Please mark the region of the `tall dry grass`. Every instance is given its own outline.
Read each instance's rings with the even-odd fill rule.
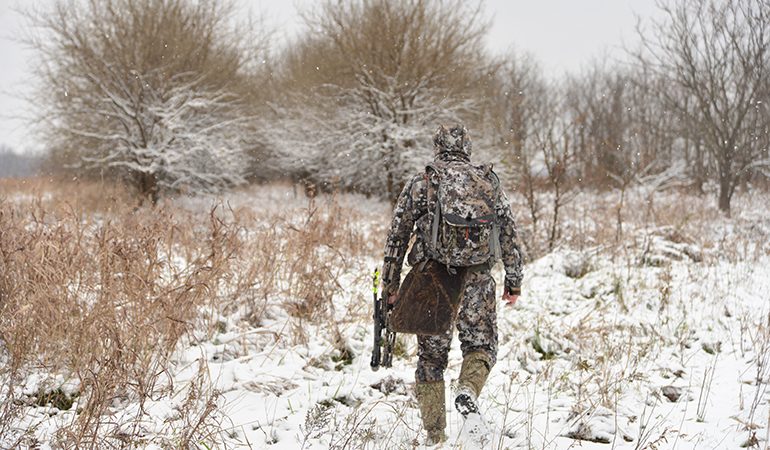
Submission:
[[[735,196],[730,217],[726,217],[718,208],[713,195],[694,195],[685,189],[672,188],[664,191],[657,191],[645,186],[635,186],[624,192],[614,191],[599,192],[585,191],[577,193],[562,206],[557,225],[554,248],[565,248],[581,252],[600,248],[602,253],[613,258],[627,258],[637,256],[636,250],[643,249],[651,236],[658,236],[676,244],[690,244],[706,251],[705,257],[712,257],[735,261],[754,261],[770,252],[770,225],[762,214],[770,198],[768,193],[760,190]],[[519,195],[511,195],[511,202],[519,229],[521,244],[527,260],[537,259],[548,253],[552,216],[548,209],[554,198],[549,192],[537,192],[535,202],[539,205],[537,223],[523,205],[527,202]]]
[[[695,196],[685,190],[652,191],[643,186],[633,186],[621,196],[619,192],[581,192],[561,209],[556,248],[564,262],[564,275],[574,280],[574,287],[590,286],[582,291],[564,293],[572,297],[565,308],[535,314],[516,330],[506,329],[502,341],[519,339],[521,334],[528,336],[519,356],[541,359],[543,371],[536,374],[542,391],[569,392],[572,403],[566,435],[578,439],[596,439],[591,426],[611,420],[627,419],[619,406],[636,391],[645,392],[644,384],[659,354],[670,349],[681,355],[693,345],[693,335],[717,323],[730,322],[760,355],[766,355],[763,337],[767,317],[738,317],[743,307],[725,294],[730,279],[742,280],[752,275],[752,265],[770,256],[770,220],[766,206],[770,201],[768,193],[760,191],[735,196],[730,218],[720,212],[712,196]],[[711,366],[695,367],[682,360],[683,373],[663,373],[674,380],[684,375],[699,381],[686,389],[647,392],[649,406],[695,391],[698,419],[707,414],[717,356],[713,356]],[[680,438],[678,430],[659,427],[658,418],[647,411],[617,429],[616,440],[632,440],[637,448],[656,448],[663,440]],[[544,205],[541,222],[536,228],[522,207],[517,210],[524,248],[531,261],[547,254],[550,225],[546,207],[551,200],[549,193],[537,193],[538,204]],[[757,380],[767,376],[767,357],[757,357]],[[706,354],[717,354],[723,350],[709,343],[698,344]],[[768,419],[754,419],[756,406],[752,403],[748,430]],[[538,431],[529,429],[534,419],[524,416],[524,432],[529,438]],[[603,272],[602,284],[592,285],[591,273],[599,269]],[[755,400],[766,393],[766,382],[756,382]],[[750,430],[747,447],[758,448]],[[627,318],[630,313],[638,317],[638,321]],[[529,302],[525,288],[524,302]],[[700,309],[713,310],[708,315]]]
[[[276,309],[287,319],[282,330],[269,329],[275,345],[302,345],[311,341],[310,332],[323,333],[338,361],[353,358],[344,328],[369,320],[368,296],[342,310],[349,286],[368,286],[372,259],[379,259],[390,212],[386,205],[348,197],[321,199],[287,198],[285,187],[277,198],[262,195],[271,189],[241,191],[227,201],[178,199],[152,209],[138,207],[121,187],[73,180],[30,179],[0,181],[0,424],[0,436],[10,436],[20,448],[36,446],[35,435],[14,429],[31,403],[77,409],[70,422],[62,424],[54,439],[61,448],[121,448],[132,444],[141,419],[116,415],[128,403],[141,405],[179,393],[180,386],[173,386],[170,361],[179,344],[209,339],[230,327],[259,328],[274,320]],[[641,189],[619,193],[581,193],[561,209],[556,248],[578,254],[567,276],[579,279],[592,271],[598,258],[625,268],[655,264],[663,241],[667,257],[687,257],[688,245],[703,260],[753,261],[770,254],[770,227],[755,206],[768,200],[761,195],[735,198],[732,219],[722,216],[712,201],[682,192],[652,193]],[[560,358],[558,351],[568,348],[574,365],[566,376],[555,376],[546,388],[574,393],[576,420],[588,426],[597,409],[611,409],[630,387],[636,385],[647,361],[669,340],[687,340],[686,328],[664,337],[645,328],[589,320],[620,304],[626,310],[640,307],[640,302],[656,302],[661,329],[677,311],[670,294],[671,274],[662,268],[654,300],[633,295],[629,274],[618,270],[616,283],[586,301],[597,306],[584,321],[562,329],[554,325],[555,316],[535,317],[532,347],[551,358]],[[167,446],[225,445],[224,428],[216,414],[219,393],[211,390],[203,367],[184,389],[180,417],[156,443]],[[551,230],[545,215],[537,229],[511,197],[529,259],[542,256]],[[30,374],[48,373],[51,381],[34,394],[23,390]],[[752,338],[767,348],[765,327]],[[758,378],[767,377],[767,361],[760,361]],[[352,436],[355,429],[343,425],[338,436]],[[538,193],[540,205],[549,203],[548,193]]]
[[[361,270],[360,258],[379,244],[357,224],[356,219],[335,202],[306,202],[302,209],[267,214],[250,206],[235,207],[214,200],[206,211],[177,207],[173,201],[155,209],[139,208],[128,202],[119,187],[30,180],[15,185],[3,184],[0,199],[0,333],[1,427],[10,425],[25,406],[55,391],[79,409],[71,424],[59,429],[57,439],[63,448],[111,448],[125,444],[123,425],[110,418],[119,402],[143,403],[170,394],[169,357],[182,339],[193,341],[221,331],[220,317],[236,314],[258,328],[267,309],[278,306],[293,318],[290,339],[297,343],[308,341],[304,324],[323,322],[341,354],[348,351],[335,317],[333,298],[340,288],[340,278]],[[178,440],[195,445],[196,433],[212,436],[205,422],[211,420],[216,393],[210,393],[209,398],[193,397],[206,405],[195,414],[192,401]],[[74,392],[62,392],[61,386],[44,386],[34,398],[22,393],[21,384],[32,372],[43,372],[78,385]]]
[[[156,394],[165,371],[165,361],[181,337],[191,330],[202,306],[214,302],[216,287],[229,272],[235,257],[232,250],[237,244],[212,212],[207,218],[181,222],[170,211],[121,209],[97,221],[84,220],[72,210],[53,215],[47,212],[38,200],[25,210],[15,209],[4,203],[0,211],[0,270],[5,275],[0,282],[0,335],[6,363],[3,376],[11,397],[15,395],[13,381],[22,378],[31,370],[40,370],[77,380],[80,412],[71,427],[62,431],[60,439],[77,447],[99,447],[103,417],[118,399],[142,402]],[[183,263],[175,259],[175,246],[191,249]]]

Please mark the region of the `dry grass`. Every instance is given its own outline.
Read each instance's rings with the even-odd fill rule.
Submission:
[[[267,308],[277,304],[294,317],[291,338],[296,344],[307,340],[302,323],[323,323],[343,354],[347,348],[335,319],[333,297],[340,289],[340,278],[349,273],[362,255],[373,251],[374,241],[356,225],[355,218],[333,201],[318,207],[313,201],[302,210],[267,216],[246,207],[239,209],[217,202],[205,214],[168,205],[154,209],[142,209],[118,200],[124,198],[120,189],[28,180],[4,184],[0,213],[0,343],[0,353],[4,361],[0,373],[3,395],[0,422],[8,424],[30,399],[20,393],[19,382],[32,372],[46,372],[76,383],[78,413],[71,424],[59,430],[58,439],[64,448],[105,448],[121,446],[121,425],[107,419],[118,402],[139,402],[166,394],[170,381],[167,371],[169,356],[182,338],[193,340],[212,335],[221,328],[220,315],[240,314],[253,326],[259,325]],[[184,416],[194,415],[177,434],[186,443],[204,427],[216,399],[207,399],[201,413],[192,415],[193,401]],[[46,390],[60,390],[61,386],[48,386]],[[112,192],[103,198],[97,193]]]
[[[231,270],[236,244],[213,212],[203,220],[180,222],[171,212],[123,209],[97,221],[83,220],[73,211],[62,210],[58,215],[48,214],[38,201],[28,211],[15,211],[5,203],[1,211],[0,270],[5,275],[0,282],[0,333],[4,353],[8,360],[3,379],[11,383],[33,368],[77,380],[81,412],[71,427],[61,433],[60,439],[77,447],[100,446],[102,419],[116,400],[123,399],[142,402],[156,393],[158,383],[165,371],[164,362],[181,337],[191,330],[202,307],[213,302],[216,287]],[[183,263],[175,261],[173,248],[177,246],[192,249]]]
[[[74,212],[85,217],[90,215],[108,213],[135,204],[136,199],[132,192],[125,189],[118,185],[87,180],[73,179],[62,179],[58,177],[36,177],[32,178],[0,178],[0,200],[4,203],[13,203],[20,207],[27,207],[26,202],[36,202],[47,212],[51,214],[57,214],[63,211]]]
[[[61,426],[55,438],[61,448],[122,448],[130,445],[141,419],[116,415],[124,407],[183,393],[178,418],[157,444],[193,448],[202,440],[213,445],[227,441],[217,413],[219,397],[203,369],[185,386],[173,386],[169,363],[180,344],[209,339],[228,328],[259,329],[279,311],[287,323],[280,331],[270,328],[271,345],[294,346],[310,343],[309,329],[318,331],[331,346],[337,362],[352,358],[345,328],[368,320],[368,300],[350,295],[348,287],[369,285],[371,257],[379,259],[390,212],[385,204],[363,207],[350,197],[312,200],[270,196],[270,187],[233,194],[228,201],[172,200],[155,209],[138,208],[120,187],[71,180],[0,180],[0,392],[0,436],[12,436],[20,448],[36,446],[34,434],[14,434],[13,427],[30,403],[78,408],[71,421]],[[579,256],[568,276],[578,279],[591,272],[597,256],[625,267],[655,265],[662,251],[669,258],[701,257],[705,260],[754,261],[770,253],[767,219],[752,214],[757,202],[769,203],[763,194],[735,199],[732,219],[723,218],[712,201],[677,192],[652,195],[640,189],[626,191],[622,208],[617,194],[581,194],[562,208],[556,247],[573,251]],[[569,391],[575,400],[575,421],[588,423],[601,409],[610,409],[641,379],[645,364],[663,345],[683,345],[689,336],[686,327],[671,331],[668,323],[680,307],[670,298],[671,274],[664,266],[660,271],[656,299],[636,298],[628,274],[617,272],[617,283],[587,300],[585,321],[558,328],[555,315],[534,317],[535,334],[526,343],[548,357],[565,358],[557,352],[569,349],[571,367],[565,375],[539,374],[538,380],[551,378],[545,389]],[[598,298],[615,299],[627,311],[646,301],[658,309],[657,335],[647,328],[597,320],[611,304]],[[548,246],[548,223],[535,228],[512,200],[529,258],[540,257]],[[361,410],[347,419],[328,416],[322,425],[340,426],[338,438],[368,440],[368,435],[351,434],[368,418]],[[757,347],[768,348],[767,326],[756,331],[747,317],[745,334]],[[35,395],[22,392],[22,383],[33,373],[51,374]],[[767,378],[768,362],[758,360],[758,378]],[[548,205],[548,194],[539,194],[541,204]],[[245,357],[250,349],[245,343],[239,349]]]
[[[742,305],[730,304],[727,279],[750,276],[751,265],[770,255],[770,224],[765,207],[770,201],[767,193],[760,191],[734,197],[731,218],[720,213],[712,197],[696,197],[684,191],[672,190],[653,194],[639,186],[626,192],[621,208],[618,193],[581,193],[562,209],[559,238],[556,247],[567,262],[564,274],[573,280],[573,286],[592,286],[591,273],[601,267],[603,275],[601,284],[575,292],[564,309],[550,310],[546,301],[542,312],[533,314],[516,329],[506,330],[503,341],[525,333],[527,345],[519,347],[519,358],[533,357],[542,360],[542,372],[537,373],[541,391],[569,392],[572,410],[568,422],[571,427],[563,436],[592,440],[591,423],[620,422],[614,439],[633,441],[637,448],[657,448],[661,441],[679,439],[679,431],[662,428],[652,415],[626,417],[619,405],[627,404],[636,392],[645,392],[646,379],[660,373],[675,380],[684,375],[698,381],[688,389],[695,394],[698,419],[702,420],[711,399],[716,355],[707,366],[693,366],[692,361],[682,361],[682,373],[651,372],[657,356],[672,348],[675,354],[691,354],[695,332],[716,328],[735,314],[734,326],[740,328],[741,340],[750,341],[757,355],[766,355],[763,337],[767,317],[737,317]],[[544,256],[548,245],[547,225],[533,228],[532,219],[519,214],[524,244],[532,260]],[[754,418],[758,399],[766,393],[766,384],[758,381],[749,417]],[[719,354],[722,342],[694,344],[710,355]],[[756,363],[759,381],[768,375],[766,358],[760,356]],[[650,392],[648,403],[672,401],[662,391]],[[522,415],[526,436],[538,433],[530,428],[534,419]],[[768,421],[765,417],[749,420],[750,429]],[[540,192],[538,204],[549,205],[549,195]],[[730,273],[722,273],[726,265],[731,265]],[[714,297],[713,306],[702,301]],[[640,433],[631,432],[637,423]],[[742,351],[742,345],[736,344],[734,350]],[[556,304],[565,305],[564,298]],[[688,287],[683,289],[683,277]]]
[[[733,261],[753,261],[770,252],[770,233],[764,218],[758,215],[757,207],[770,201],[768,193],[761,191],[735,196],[730,219],[719,211],[712,195],[695,196],[684,190],[673,189],[663,192],[652,192],[640,187],[626,191],[621,205],[620,192],[610,191],[601,193],[586,191],[578,194],[562,208],[555,247],[583,251],[600,248],[602,253],[614,257],[631,257],[626,249],[643,249],[649,236],[659,236],[676,244],[688,244],[711,251],[706,255]],[[534,260],[547,253],[551,217],[547,209],[552,202],[551,194],[538,192],[535,199],[540,208],[537,227],[522,206],[525,201],[517,196],[512,196],[512,206],[515,212],[524,250],[528,260]]]

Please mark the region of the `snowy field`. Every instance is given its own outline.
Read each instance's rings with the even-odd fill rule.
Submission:
[[[498,304],[500,346],[498,361],[479,400],[493,433],[489,449],[768,449],[770,440],[770,214],[765,197],[736,196],[732,217],[693,218],[687,224],[634,220],[634,208],[645,203],[645,195],[631,193],[622,238],[613,244],[582,239],[580,245],[569,245],[565,238],[555,250],[526,264],[523,294],[515,308]],[[346,264],[334,268],[334,290],[327,320],[301,320],[279,302],[266,303],[257,324],[241,309],[216,311],[216,331],[201,330],[183,339],[165,366],[160,387],[149,399],[115,399],[104,422],[102,442],[113,448],[176,449],[191,429],[197,437],[189,446],[202,449],[420,449],[425,438],[413,390],[416,346],[414,337],[400,335],[393,367],[373,372],[369,367],[372,345],[370,272],[381,262],[379,248],[389,217],[389,206],[357,196],[338,196],[336,210],[326,206],[328,200],[317,198],[318,214],[340,214],[352,229],[372,235],[369,254],[333,256]],[[59,448],[60,433],[78,418],[78,398],[69,410],[58,410],[53,405],[23,407],[0,442],[4,449],[23,434],[33,435],[39,449]],[[308,200],[288,188],[272,187],[234,194],[227,202],[260,211],[266,227],[272,214],[296,212],[298,223],[307,217]],[[595,228],[581,211],[616,204],[615,199],[580,195],[565,214],[564,236]],[[79,389],[78,378],[42,371],[28,373],[22,385],[27,396],[53,385],[72,395]],[[449,441],[437,448],[467,449],[460,416],[449,401],[447,412]],[[462,361],[456,339],[446,375],[449,393]],[[660,212],[691,201],[674,194],[655,199]],[[186,199],[179,204],[190,210],[209,211],[206,201]],[[527,225],[525,208],[513,206],[522,229]],[[503,280],[498,264],[496,280]]]

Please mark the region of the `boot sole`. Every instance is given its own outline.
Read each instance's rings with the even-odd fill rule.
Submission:
[[[470,395],[464,393],[460,393],[455,399],[455,406],[458,412],[465,418],[470,414],[479,414],[479,410],[478,406],[475,401]]]

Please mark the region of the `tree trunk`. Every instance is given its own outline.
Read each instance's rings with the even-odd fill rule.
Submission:
[[[720,184],[719,199],[718,203],[719,209],[729,217],[730,216],[731,188],[732,180],[731,173],[728,166],[728,168],[721,168],[719,179]]]
[[[140,185],[141,189],[140,194],[142,198],[142,202],[148,199],[151,201],[152,206],[156,206],[159,200],[159,193],[157,187],[156,178],[154,174],[150,173],[142,173],[139,175],[140,179],[139,187]]]

